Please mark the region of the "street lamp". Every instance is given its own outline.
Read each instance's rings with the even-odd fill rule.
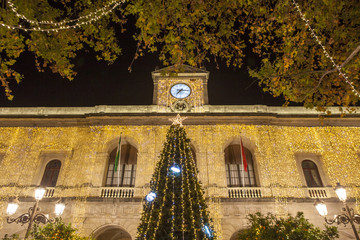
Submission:
[[[65,208],[65,204],[59,201],[59,203],[58,201],[55,205],[55,211],[54,211],[56,216],[60,216],[62,215]]]
[[[344,187],[338,183],[337,182],[337,187],[336,185],[335,191],[339,199],[343,202],[344,206],[342,209],[344,213],[339,215],[335,215],[333,219],[330,219],[326,218],[328,212],[326,206],[324,202],[318,199],[314,204],[320,215],[324,217],[326,223],[329,224],[344,224],[345,227],[347,225],[346,224],[350,223],[354,232],[355,238],[358,240],[360,240],[359,235],[354,224],[355,223],[360,224],[360,215],[354,213],[354,212],[353,208],[349,208],[349,207],[346,202],[347,196],[345,187]]]
[[[33,207],[28,208],[28,213],[25,213],[15,218],[11,217],[16,211],[19,205],[19,202],[17,198],[16,198],[11,202],[8,205],[7,209],[7,213],[9,216],[7,218],[7,223],[19,223],[23,225],[23,224],[28,223],[28,227],[25,235],[25,239],[27,239],[31,229],[33,223],[39,224],[42,223],[44,224],[49,223],[53,223],[57,221],[57,219],[50,219],[47,214],[40,213],[40,209],[38,206],[39,202],[43,197],[47,189],[43,188],[37,188],[35,191],[35,199],[36,201]],[[55,206],[55,212],[56,216],[61,216],[65,208],[65,204],[61,202],[57,202]]]

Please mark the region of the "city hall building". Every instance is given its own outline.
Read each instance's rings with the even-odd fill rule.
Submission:
[[[48,218],[54,218],[54,205],[60,200],[66,204],[62,219],[73,224],[83,236],[93,235],[97,240],[135,240],[145,195],[149,192],[149,182],[163,146],[172,118],[178,113],[187,118],[183,123],[191,143],[192,153],[199,171],[198,178],[202,183],[218,237],[225,240],[234,239],[239,231],[249,226],[246,217],[249,213],[260,212],[264,214],[271,212],[279,216],[294,215],[300,210],[314,225],[324,228],[325,222],[314,207],[315,200],[320,199],[326,203],[329,214],[328,218],[342,214],[343,205],[334,192],[337,182],[346,187],[349,206],[359,213],[360,181],[360,116],[357,112],[343,117],[334,108],[331,116],[320,118],[318,112],[300,107],[272,107],[260,105],[242,106],[209,105],[207,86],[209,72],[183,65],[183,72],[171,75],[172,67],[152,72],[154,87],[152,105],[140,106],[52,107],[20,108],[0,108],[0,237],[9,234],[25,235],[28,224],[8,223],[7,204],[17,198],[20,206],[10,218],[15,218],[28,211],[35,203],[34,193],[37,186],[46,187],[45,195],[39,202],[41,213],[49,214]],[[339,225],[340,239],[355,239],[351,225]],[[121,153],[119,171],[114,172],[114,162],[121,135]],[[240,143],[243,143],[248,169],[244,171],[240,155]]]

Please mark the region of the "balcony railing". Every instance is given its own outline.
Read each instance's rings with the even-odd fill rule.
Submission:
[[[44,195],[44,198],[52,198],[54,195],[55,191],[55,187],[46,187],[46,191]]]
[[[330,198],[331,196],[328,188],[307,188],[307,194],[309,198]]]
[[[240,188],[228,188],[228,192],[229,198],[262,198],[262,194],[261,189],[260,187],[244,187]]]
[[[101,189],[101,193],[100,197],[107,198],[133,198],[134,196],[134,188],[115,187],[102,187]]]
[[[276,197],[286,192],[288,197],[303,198],[318,199],[331,198],[336,197],[334,190],[330,187],[317,188],[299,187],[222,187],[212,186],[207,188],[207,194],[211,196],[225,197],[233,199],[245,199],[268,198]],[[86,191],[86,195],[90,197],[113,198],[142,198],[147,194],[149,190],[148,188],[122,187],[86,187],[84,190],[82,187],[78,188],[63,188],[47,187],[44,198],[75,197],[82,191]],[[14,187],[7,187],[7,195],[17,195],[21,190],[22,196],[32,196],[34,191],[34,187],[20,188],[16,186]],[[360,188],[349,188],[349,197],[355,197],[350,193],[360,191]]]

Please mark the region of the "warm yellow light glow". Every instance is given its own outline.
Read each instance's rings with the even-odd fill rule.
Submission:
[[[347,196],[347,195],[345,187],[344,187],[338,183],[337,184],[337,185],[335,189],[335,191],[339,199],[344,202],[345,200],[346,202]]]
[[[18,202],[19,203],[20,202],[16,199],[14,200],[8,204],[7,210],[7,214],[9,215],[13,215],[15,213],[19,206]]]
[[[188,136],[195,147],[200,170],[199,179],[203,182],[212,182],[220,185],[208,193],[220,198],[227,197],[226,183],[221,180],[227,177],[224,168],[224,148],[231,139],[236,139],[240,136],[249,142],[244,141],[244,146],[251,150],[257,166],[258,176],[261,181],[262,195],[276,199],[275,210],[281,214],[287,214],[287,198],[307,198],[301,177],[303,173],[296,167],[297,153],[307,153],[322,157],[322,169],[329,177],[329,184],[336,185],[337,180],[345,185],[352,198],[360,199],[359,177],[358,170],[360,166],[357,150],[360,146],[360,127],[334,127],[330,126],[312,127],[300,127],[241,124],[220,124],[214,125],[185,125]],[[35,175],[39,152],[50,152],[60,150],[67,154],[65,159],[72,167],[62,169],[64,176],[62,184],[69,187],[56,189],[56,196],[65,198],[70,197],[76,197],[73,215],[73,224],[81,224],[85,219],[87,208],[86,197],[98,196],[97,188],[86,188],[80,187],[80,183],[87,183],[96,180],[93,176],[98,176],[99,167],[105,160],[98,157],[97,153],[103,153],[107,143],[119,137],[118,132],[134,140],[139,148],[138,162],[143,164],[136,177],[136,181],[141,185],[148,183],[154,170],[154,163],[145,159],[156,159],[166,138],[168,125],[149,125],[101,125],[86,127],[0,127],[0,144],[6,151],[6,157],[2,160],[0,171],[4,179],[30,188],[27,175],[20,178],[12,173],[18,172],[19,164],[15,164],[19,155],[23,154],[23,148],[17,146],[31,146],[30,150],[23,160],[27,162],[26,168],[29,175]],[[209,204],[209,208],[215,221],[221,226],[222,213],[221,202],[215,204]],[[13,187],[3,187],[1,192],[6,196],[15,196]],[[211,166],[212,171],[207,175],[206,166]],[[90,174],[79,174],[79,168]],[[355,205],[356,213],[360,211],[359,205]],[[75,148],[78,154],[70,154]],[[220,230],[214,226],[216,233]],[[143,197],[139,192],[137,197]],[[79,187],[72,184],[79,183]]]
[[[60,216],[62,215],[65,208],[65,204],[61,202],[59,202],[55,204],[55,212],[56,216]]]
[[[45,188],[40,187],[36,189],[35,192],[35,199],[37,200],[41,200],[45,194],[46,190]]]
[[[324,217],[328,214],[327,208],[324,202],[319,200],[318,199],[315,203],[315,206],[320,215]]]

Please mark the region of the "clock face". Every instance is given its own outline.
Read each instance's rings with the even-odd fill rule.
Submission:
[[[171,95],[176,98],[181,99],[185,98],[189,96],[191,92],[191,90],[189,86],[183,83],[180,83],[173,85],[170,90]]]

